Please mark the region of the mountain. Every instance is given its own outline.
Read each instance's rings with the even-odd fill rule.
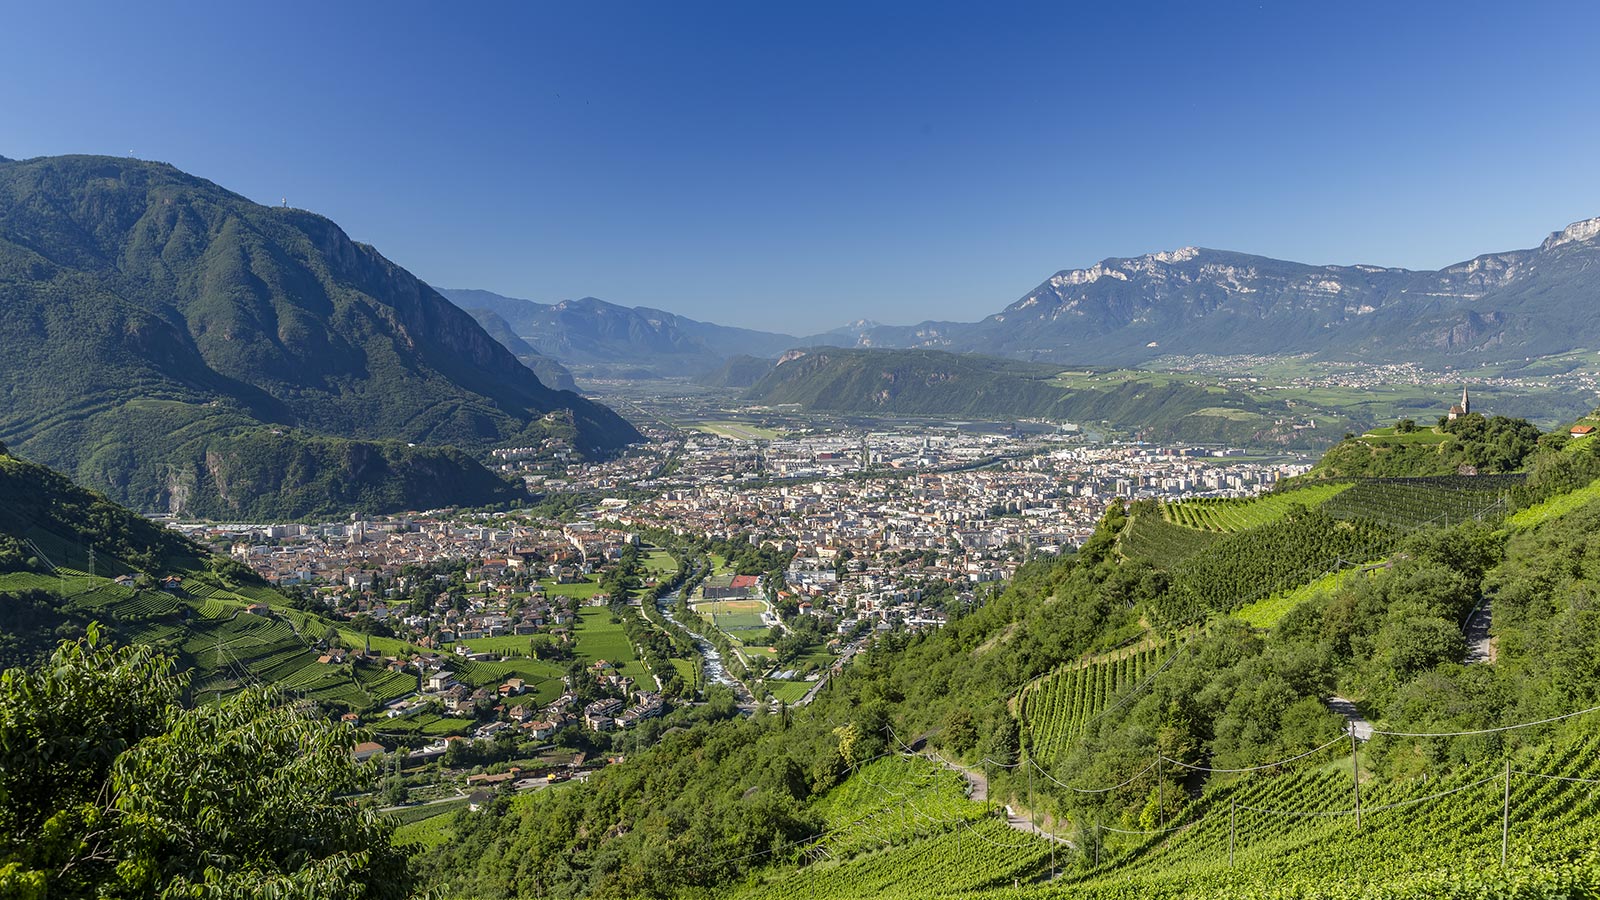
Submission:
[[[776,360],[740,354],[729,358],[721,369],[698,378],[697,382],[706,386],[732,388],[751,388],[776,366]]]
[[[508,297],[481,290],[441,289],[440,293],[465,309],[484,309],[504,317],[515,333],[542,353],[568,364],[606,367],[640,367],[664,375],[702,374],[713,371],[733,355],[774,357],[801,342],[793,336],[713,324],[646,307],[627,308],[591,297],[548,304]]]
[[[1109,425],[1159,439],[1302,447],[1329,444],[1347,423],[1340,417],[1317,413],[1315,428],[1295,427],[1307,413],[1229,390],[1178,381],[1127,380],[1104,389],[1073,389],[1059,382],[1060,366],[994,357],[929,350],[844,349],[825,347],[790,351],[743,395],[746,402],[770,405],[796,404],[806,409],[836,412],[996,419],[1043,418]]]
[[[371,247],[351,240],[333,221],[302,210],[262,206],[168,165],[120,158],[69,156],[0,163],[0,314],[1,438],[23,453],[138,509],[237,516],[313,514],[331,502],[308,487],[351,481],[354,497],[380,498],[384,508],[425,506],[405,485],[427,484],[456,503],[497,502],[510,488],[459,450],[558,442],[586,453],[607,453],[640,436],[611,410],[570,393],[551,390],[466,314]]]
[[[505,319],[490,309],[467,309],[488,334],[503,345],[538,376],[541,383],[556,390],[577,392],[578,388],[569,370],[558,362],[541,354],[517,335]]]
[[[1109,258],[1089,268],[1060,271],[1002,311],[975,323],[940,322],[854,329],[854,346],[935,348],[1087,364],[1127,364],[1169,354],[1315,353],[1328,358],[1436,363],[1497,361],[1559,353],[1590,346],[1600,339],[1600,322],[1590,310],[1600,291],[1600,219],[1589,219],[1555,233],[1536,248],[1488,254],[1434,272],[1361,265],[1311,265],[1234,252],[1193,247],[1130,258]]]

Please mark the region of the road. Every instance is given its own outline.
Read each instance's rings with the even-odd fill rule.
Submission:
[[[1373,725],[1363,717],[1354,701],[1339,697],[1332,697],[1327,700],[1327,704],[1330,710],[1344,717],[1347,721],[1349,730],[1353,731],[1357,739],[1367,741],[1371,739],[1373,731]]]
[[[1464,629],[1467,646],[1466,664],[1480,663],[1493,664],[1497,656],[1497,647],[1489,632],[1492,621],[1492,600],[1485,596],[1470,616]]]

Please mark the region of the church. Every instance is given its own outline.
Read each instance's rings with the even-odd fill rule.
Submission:
[[[1448,419],[1452,421],[1470,413],[1470,401],[1466,387],[1463,386],[1460,403],[1451,407],[1448,412]]]

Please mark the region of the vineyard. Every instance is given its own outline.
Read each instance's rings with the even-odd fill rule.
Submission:
[[[1314,507],[1327,501],[1352,487],[1350,482],[1314,484],[1300,489],[1274,492],[1250,498],[1201,498],[1161,504],[1161,513],[1165,520],[1184,527],[1208,531],[1228,533],[1251,529],[1277,521],[1296,506]]]
[[[1496,758],[1425,778],[1394,780],[1364,777],[1360,793],[1361,818],[1358,828],[1349,755],[1337,760],[1330,751],[1281,771],[1243,776],[1207,791],[1159,833],[1126,833],[1139,827],[1115,822],[1124,832],[1102,830],[1101,862],[1028,896],[1125,897],[1380,896],[1384,897],[1477,896],[1569,896],[1565,893],[1500,894],[1487,891],[1490,886],[1542,885],[1586,868],[1591,883],[1600,874],[1591,855],[1578,853],[1600,835],[1600,739],[1591,733],[1559,741],[1553,748],[1509,763]],[[1504,822],[1509,870],[1499,867]],[[1000,890],[986,895],[1000,900],[1011,894]],[[1340,885],[1342,893],[1326,894],[1329,885]]]
[[[1136,511],[1118,539],[1118,548],[1126,558],[1144,560],[1161,567],[1171,567],[1198,553],[1221,537],[1216,533],[1184,527],[1153,514]]]
[[[1497,518],[1505,512],[1505,495],[1525,479],[1521,476],[1446,476],[1426,478],[1399,478],[1365,479],[1327,501],[1321,508],[1337,519],[1367,519],[1398,530],[1408,530],[1427,524],[1449,525],[1472,519]]]
[[[799,843],[762,875],[716,895],[724,900],[774,900],[817,897],[925,897],[1028,882],[1049,874],[1052,842],[1012,830],[978,803],[965,799],[965,783],[958,775],[921,758],[889,757],[867,765],[817,803],[814,809],[824,819],[821,838]]]
[[[1166,642],[1149,641],[1112,655],[1109,659],[1071,665],[1044,676],[1027,686],[1017,697],[1016,710],[1029,752],[1047,766],[1065,754],[1071,744],[1094,720],[1096,716],[1121,694],[1156,671],[1171,647]]]
[[[1189,559],[1174,570],[1171,590],[1160,599],[1156,612],[1170,624],[1190,623],[1212,612],[1228,613],[1244,605],[1307,582],[1345,564],[1381,558],[1393,547],[1399,535],[1389,528],[1364,519],[1338,521],[1323,508],[1297,509],[1274,523],[1221,538],[1205,554]]]

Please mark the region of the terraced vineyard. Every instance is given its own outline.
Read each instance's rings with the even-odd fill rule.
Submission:
[[[1129,559],[1142,559],[1161,567],[1171,567],[1194,555],[1216,541],[1221,536],[1217,533],[1179,526],[1159,516],[1146,513],[1136,513],[1119,537],[1118,546],[1122,554]]]
[[[1591,884],[1600,872],[1593,855],[1581,852],[1600,836],[1600,739],[1592,733],[1565,739],[1538,755],[1513,761],[1509,771],[1498,757],[1430,777],[1395,780],[1365,778],[1361,787],[1361,820],[1357,828],[1349,759],[1317,758],[1284,773],[1252,775],[1218,786],[1191,803],[1165,833],[1134,835],[1107,833],[1100,866],[1088,865],[1053,885],[1028,891],[1028,897],[1284,897],[1589,896],[1572,888],[1571,875],[1586,870]],[[1507,824],[1509,869],[1500,868],[1502,821]],[[985,894],[998,899],[1023,896],[1004,890]]]
[[[1165,520],[1185,527],[1215,532],[1228,533],[1254,528],[1278,520],[1297,505],[1309,507],[1320,505],[1350,488],[1352,483],[1315,484],[1299,489],[1273,492],[1250,498],[1201,498],[1161,504],[1161,513]]]
[[[1156,670],[1166,654],[1172,651],[1166,642],[1149,641],[1100,660],[1070,665],[1040,678],[1024,688],[1016,698],[1016,712],[1024,733],[1025,744],[1035,759],[1048,766],[1067,752],[1073,742],[1104,708],[1120,695]]]
[[[986,814],[982,805],[966,799],[964,781],[957,775],[921,758],[890,757],[871,763],[830,793],[815,807],[825,821],[824,835],[817,840],[800,842],[789,852],[792,861],[776,864],[749,882],[718,893],[723,900],[771,900],[817,897],[925,897],[1030,881],[1048,871],[1052,848],[1049,841],[1014,831],[996,817]]]

